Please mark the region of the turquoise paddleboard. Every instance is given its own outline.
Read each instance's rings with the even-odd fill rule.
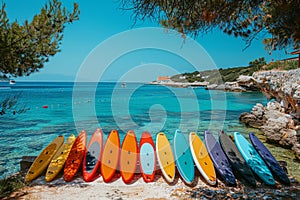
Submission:
[[[234,135],[234,140],[237,147],[240,152],[248,165],[249,165],[253,172],[264,182],[268,185],[275,185],[275,181],[270,171],[262,159],[254,148],[247,140],[244,136],[237,132],[235,132]]]
[[[175,133],[174,140],[174,144],[173,149],[174,147],[174,152],[175,162],[180,175],[187,184],[191,184],[193,182],[195,170],[194,172],[194,164],[192,156],[189,145],[186,140],[184,136],[181,132],[180,130],[176,130]]]

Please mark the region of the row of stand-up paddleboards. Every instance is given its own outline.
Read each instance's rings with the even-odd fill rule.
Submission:
[[[189,133],[189,140],[188,142],[182,132],[176,129],[172,146],[165,134],[161,132],[156,135],[156,146],[149,132],[143,132],[139,144],[135,134],[132,130],[127,132],[121,146],[119,135],[117,130],[112,130],[103,146],[103,134],[101,129],[96,129],[87,146],[87,133],[83,131],[76,137],[72,135],[64,142],[64,136],[59,136],[50,143],[35,160],[28,171],[24,181],[30,182],[39,176],[46,170],[45,178],[47,182],[51,181],[63,170],[64,180],[68,182],[73,180],[79,169],[82,167],[82,171],[83,179],[88,182],[96,179],[101,175],[105,182],[111,182],[117,170],[119,171],[123,181],[127,184],[132,181],[137,170],[138,162],[140,168],[140,172],[145,182],[150,182],[154,181],[156,170],[157,161],[163,176],[167,182],[172,183],[175,178],[176,167],[183,180],[188,184],[192,184],[195,174],[195,165],[208,184],[213,185],[217,183],[217,173],[225,183],[231,186],[236,185],[236,177],[253,186],[257,186],[254,174],[263,182],[268,185],[275,185],[275,179],[284,184],[289,185],[290,182],[286,174],[269,151],[257,137],[252,133],[248,134],[252,145],[240,133],[236,132],[232,138],[222,131],[219,134],[219,143],[211,133],[205,131],[204,135],[205,145],[195,132]]]

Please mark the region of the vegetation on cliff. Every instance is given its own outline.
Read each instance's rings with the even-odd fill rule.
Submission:
[[[221,84],[227,82],[231,82],[236,81],[239,76],[242,75],[251,76],[255,72],[265,70],[289,70],[298,68],[298,61],[281,61],[271,62],[267,64],[264,58],[260,58],[253,61],[249,62],[249,66],[245,67],[238,67],[222,69],[223,68],[213,70],[197,71],[189,73],[185,73],[176,75],[171,77],[171,80],[175,82],[202,82],[206,81],[210,84]]]

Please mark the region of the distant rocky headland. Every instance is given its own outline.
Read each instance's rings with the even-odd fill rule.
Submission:
[[[230,68],[209,70],[201,71],[197,71],[188,73],[178,74],[170,77],[168,76],[159,76],[156,81],[151,82],[151,84],[157,84],[176,87],[204,87],[209,90],[219,90],[240,92],[261,90],[255,83],[253,75],[254,73],[262,71],[270,71],[279,70],[283,71],[290,70],[298,68],[298,61],[294,60],[290,61],[281,61],[271,62],[267,64],[262,64],[255,62],[249,62],[252,63],[257,63],[244,67],[236,67]]]

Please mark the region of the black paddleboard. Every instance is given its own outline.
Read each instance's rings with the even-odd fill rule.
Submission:
[[[219,141],[223,150],[227,157],[235,173],[239,173],[237,174],[246,182],[252,186],[256,187],[256,181],[254,175],[249,167],[232,140],[231,139],[224,131],[220,131],[219,136]]]

